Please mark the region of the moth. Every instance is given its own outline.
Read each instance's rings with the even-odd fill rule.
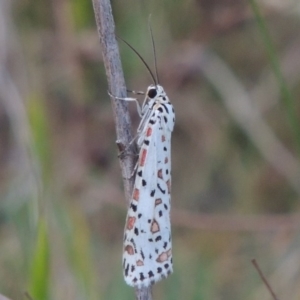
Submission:
[[[123,40],[142,60],[150,73],[154,83],[147,88],[142,106],[141,108],[136,98],[118,98],[123,100],[136,102],[141,120],[137,130],[138,161],[135,170],[135,179],[133,191],[127,214],[124,236],[123,257],[123,270],[124,278],[127,284],[138,288],[149,286],[166,277],[173,272],[172,255],[172,246],[170,216],[171,194],[171,137],[175,121],[175,113],[172,105],[162,86],[158,84],[157,70],[155,78],[149,67],[144,60],[133,47]],[[153,41],[152,32],[150,33]],[[154,42],[153,49],[155,54]]]

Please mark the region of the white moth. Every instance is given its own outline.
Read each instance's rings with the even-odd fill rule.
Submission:
[[[138,130],[138,139],[137,143],[139,151],[134,187],[125,225],[123,256],[123,263],[124,277],[127,284],[137,287],[148,286],[168,276],[173,271],[172,264],[172,254],[170,212],[171,172],[171,134],[173,130],[175,119],[174,109],[162,86],[156,84],[148,87],[145,99],[142,107],[139,111],[142,118]],[[123,100],[137,100],[133,98],[126,98]]]
[[[127,284],[138,288],[147,287],[168,276],[173,271],[170,214],[171,170],[171,135],[174,127],[175,117],[174,109],[162,86],[158,84],[158,77],[156,71],[156,80],[149,67],[137,51],[129,44],[123,40],[139,57],[144,63],[153,79],[154,83],[148,87],[142,107],[141,108],[136,98],[120,98],[114,97],[117,99],[136,102],[141,121],[137,130],[138,161],[135,170],[135,179],[133,191],[128,210],[124,235],[123,258],[123,270],[124,278]],[[151,35],[154,55],[155,59],[155,48],[151,28],[149,25]],[[144,94],[141,91],[137,94]]]

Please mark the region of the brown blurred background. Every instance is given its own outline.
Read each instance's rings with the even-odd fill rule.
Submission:
[[[154,66],[147,19],[151,12],[160,79],[176,110],[176,124],[172,139],[172,220],[174,259],[174,274],[154,287],[154,299],[231,299],[272,299],[251,263],[251,258],[256,258],[280,299],[300,299],[300,223],[299,206],[300,184],[300,123],[299,119],[300,71],[300,7],[297,0],[274,1],[262,0],[257,3],[262,19],[258,20],[252,1],[229,0],[159,1],[117,0],[112,3],[117,33],[137,49],[150,65]],[[12,299],[25,299],[24,292],[29,291],[46,299],[134,299],[133,290],[125,284],[122,277],[121,254],[126,207],[118,158],[114,123],[91,1],[78,0],[22,1],[0,0],[0,7],[0,292]],[[120,43],[120,52],[128,89],[145,90],[151,82],[146,69],[127,46]],[[129,105],[135,131],[139,120],[134,103]],[[41,230],[41,219],[44,225],[44,243],[39,244],[38,234]],[[33,292],[38,277],[43,292]]]

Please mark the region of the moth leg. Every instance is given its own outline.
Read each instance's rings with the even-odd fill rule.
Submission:
[[[120,153],[119,152],[118,157],[122,159],[124,158],[126,154],[129,155],[131,155],[138,156],[138,152],[136,148],[137,148],[136,145],[133,148],[133,153],[130,153],[129,150],[132,146],[138,137],[138,135],[136,135],[129,143],[129,144],[125,146],[124,144],[119,141],[116,141],[116,143],[118,146]]]
[[[136,104],[138,113],[141,118],[142,116],[142,111],[139,103],[137,99],[135,98],[127,97],[123,98],[121,97],[117,97],[113,95],[108,91],[109,96],[115,99],[125,101],[134,101]]]
[[[137,161],[130,176],[130,179],[134,176],[137,171],[138,167],[138,161]]]
[[[124,178],[128,180],[129,180],[134,177],[137,171],[138,165],[138,161],[137,161],[129,177],[122,177]]]
[[[130,90],[127,89],[128,94],[129,93],[132,93],[138,95],[144,95],[146,94],[142,91],[138,91]]]
[[[134,167],[129,177],[122,177],[129,180],[133,177],[135,176],[138,166],[138,159],[137,162],[136,162]],[[119,157],[123,156],[122,157],[122,158],[124,157],[126,149],[123,149],[125,150],[121,152],[118,156]],[[134,155],[138,157],[138,154],[131,153],[128,155]],[[128,150],[128,147],[127,148]]]

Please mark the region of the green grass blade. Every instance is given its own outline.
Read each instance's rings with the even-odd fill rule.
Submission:
[[[32,299],[37,300],[44,300],[48,299],[50,267],[49,258],[49,248],[48,235],[46,223],[44,219],[40,219],[39,224],[36,246],[32,257],[32,261],[29,280],[28,288],[28,292]]]
[[[280,62],[278,57],[273,43],[271,38],[265,21],[259,9],[257,2],[254,0],[250,0],[250,4],[253,11],[264,42],[269,59],[274,73],[279,86],[283,102],[283,105],[286,111],[287,117],[290,124],[291,128],[297,148],[299,155],[300,153],[300,124],[297,116],[296,103],[289,89],[281,70]]]
[[[52,160],[51,151],[51,138],[49,130],[48,116],[44,101],[40,95],[33,94],[28,98],[27,107],[33,142],[34,155],[37,155],[37,158],[42,168],[41,172],[43,176],[43,179],[47,180],[51,172],[51,158]]]

